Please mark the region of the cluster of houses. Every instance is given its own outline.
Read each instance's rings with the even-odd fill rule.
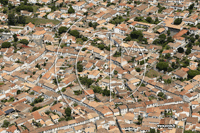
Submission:
[[[200,33],[198,28],[200,20],[199,13],[200,5],[199,1],[185,0],[172,1],[166,0],[143,0],[135,1],[123,0],[119,1],[115,0],[94,0],[84,1],[60,0],[56,1],[44,0],[27,0],[29,4],[40,6],[36,12],[30,12],[25,10],[21,10],[21,15],[26,16],[30,16],[34,19],[45,20],[44,23],[38,24],[30,22],[22,26],[7,26],[8,16],[5,12],[0,12],[1,45],[8,41],[11,45],[9,48],[1,47],[0,52],[0,126],[0,132],[5,133],[34,133],[38,132],[42,133],[61,133],[65,132],[70,133],[79,133],[83,132],[92,133],[134,132],[143,133],[149,132],[172,133],[182,133],[186,131],[200,131],[200,94],[200,85],[199,64],[200,56],[199,37]],[[170,71],[162,70],[156,65],[161,62],[166,63],[174,70]],[[17,0],[8,0],[11,5],[19,6],[21,1]],[[161,40],[164,35],[165,46],[154,42]],[[53,2],[57,9],[53,9],[48,5]],[[177,19],[182,21],[178,24],[174,24]],[[194,37],[193,46],[190,42]],[[60,22],[57,25],[52,20]],[[23,42],[28,40],[28,45]],[[74,13],[69,11],[73,9]],[[151,18],[151,22],[147,21]],[[66,29],[62,33],[62,29]]]

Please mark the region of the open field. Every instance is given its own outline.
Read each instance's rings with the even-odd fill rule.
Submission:
[[[60,23],[60,21],[56,20],[45,19],[41,18],[33,18],[27,17],[26,19],[26,23],[29,23],[30,22],[36,25],[40,24],[44,24],[52,22],[54,25],[55,23],[55,25]]]
[[[150,70],[146,73],[146,75],[147,77],[152,78],[157,77],[162,75],[162,74],[152,69]]]

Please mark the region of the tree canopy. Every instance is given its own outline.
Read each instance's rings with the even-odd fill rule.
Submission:
[[[140,37],[143,37],[142,31],[139,31],[135,30],[130,33],[132,34],[130,34],[133,39],[136,39]]]
[[[168,62],[159,62],[156,66],[156,67],[158,70],[162,70],[167,71],[167,70],[169,66]]]
[[[179,47],[178,50],[179,53],[183,53],[184,51],[185,50],[181,47]]]
[[[69,15],[70,14],[75,13],[75,11],[71,5],[70,4],[70,8],[68,10]]]
[[[13,35],[14,41],[15,42],[19,41],[18,40],[17,35],[15,34]]]
[[[76,30],[72,30],[68,33],[71,35],[77,38],[81,37],[80,36],[80,33]]]
[[[87,77],[82,77],[78,78],[80,79],[81,84],[86,85],[89,89],[90,85],[94,82],[92,79],[90,79],[86,76]]]
[[[175,18],[174,25],[178,25],[182,23],[182,18],[177,18],[176,20]]]
[[[162,43],[166,40],[166,35],[165,34],[161,34],[160,36],[159,34],[159,38]]]
[[[191,79],[197,75],[199,75],[200,73],[200,71],[196,70],[190,70],[186,73],[188,73],[188,78]]]
[[[60,34],[64,33],[69,29],[67,27],[63,26],[61,26],[58,30],[59,35]]]
[[[189,55],[191,52],[191,48],[187,48],[186,52],[184,53],[187,55]]]
[[[146,20],[148,23],[154,23],[152,18],[151,17],[147,17]]]
[[[2,126],[0,127],[7,128],[10,124],[10,122],[6,120],[4,120]]]
[[[26,17],[24,16],[15,16],[14,13],[10,13],[9,15],[8,13],[8,25],[12,25],[21,24],[26,24]]]
[[[26,10],[30,12],[33,12],[33,7],[31,6],[26,5],[22,4],[19,4],[21,5],[16,7],[16,11],[19,12],[22,10]]]
[[[4,48],[8,48],[12,45],[11,44],[10,42],[6,42],[2,43],[2,46],[0,47]]]
[[[70,117],[71,115],[71,111],[70,107],[68,107],[65,109],[65,113],[67,117]]]
[[[78,72],[82,72],[83,70],[83,66],[80,61],[79,63],[78,61],[77,66],[77,68]]]
[[[28,45],[29,43],[29,41],[25,39],[21,39],[23,40],[20,40],[20,44],[21,43],[25,45]]]
[[[8,0],[0,0],[0,3],[4,5],[4,6],[8,4]]]

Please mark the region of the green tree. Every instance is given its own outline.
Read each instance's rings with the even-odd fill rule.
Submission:
[[[187,55],[189,55],[191,52],[191,48],[187,48],[186,52],[184,53]]]
[[[84,12],[84,14],[82,15],[88,16],[88,12]]]
[[[143,65],[144,64],[144,60],[143,60],[138,63],[141,65]]]
[[[118,73],[118,71],[114,70],[114,75],[117,75]]]
[[[15,25],[17,21],[16,20],[14,13],[10,13],[9,15],[8,13],[8,25]]]
[[[59,35],[60,34],[64,33],[69,29],[67,27],[63,26],[61,26],[58,30]]]
[[[174,25],[178,25],[182,23],[182,18],[177,18],[176,20],[175,18]]]
[[[77,68],[78,72],[82,72],[83,70],[83,66],[80,61],[79,63],[78,61],[77,66]]]
[[[72,30],[68,33],[71,35],[77,38],[81,37],[80,36],[80,33],[76,30]]]
[[[193,10],[194,6],[194,3],[190,5],[188,9],[191,10]]]
[[[147,17],[146,20],[148,23],[153,23],[153,19],[151,17]]]
[[[143,39],[143,35],[141,31],[140,31],[135,30],[131,32],[130,37],[133,39],[137,39],[141,41]]]
[[[174,42],[174,40],[170,35],[167,39],[168,44],[170,42]]]
[[[102,89],[101,87],[97,86],[92,86],[94,93],[98,93],[101,94],[103,90]]]
[[[162,35],[159,35],[160,42],[163,43],[164,43],[166,39],[166,35],[164,34],[160,34]]]
[[[22,24],[26,24],[26,17],[24,16],[19,16],[17,20],[17,23]]]
[[[142,70],[138,67],[135,68],[137,72],[140,72]]]
[[[3,13],[6,14],[8,10],[6,8],[5,10],[4,8]]]
[[[97,26],[98,25],[96,21],[95,24],[94,22],[92,26],[95,30]]]
[[[67,117],[70,117],[71,115],[71,109],[72,108],[68,107],[65,109],[65,113]]]
[[[75,13],[75,11],[71,5],[70,4],[70,8],[68,10],[69,15],[70,14]]]
[[[160,22],[157,16],[154,22],[154,24],[158,24]]]
[[[10,10],[14,8],[14,7],[10,2],[8,5],[8,9]]]
[[[21,93],[21,90],[17,90],[17,95]]]
[[[193,37],[190,37],[190,41],[193,43],[197,40]]]
[[[191,79],[197,75],[199,75],[200,73],[200,71],[196,70],[190,70],[186,73],[188,73],[188,78]]]
[[[103,50],[104,48],[104,44],[99,44],[98,47],[99,49]]]
[[[105,96],[110,96],[110,90],[109,90],[106,88],[105,88],[102,93],[104,97]]]
[[[62,90],[60,91],[65,92],[66,90],[66,88],[62,88]]]
[[[171,56],[170,53],[168,53],[165,55],[165,59],[170,59]]]
[[[5,7],[8,3],[8,0],[0,0],[0,3],[4,5]]]
[[[48,109],[45,113],[45,114],[49,115],[51,113]]]
[[[15,42],[19,41],[18,40],[17,35],[15,34],[13,35],[14,41]]]
[[[29,43],[29,41],[25,39],[21,39],[23,40],[20,40],[20,44],[21,43],[25,45],[28,45]]]
[[[155,130],[156,129],[151,129],[150,127],[150,132],[148,133],[156,133]]]
[[[133,20],[136,21],[142,21],[143,19],[143,17],[137,17]]]
[[[167,33],[168,37],[171,33],[170,30],[168,30]]]
[[[179,47],[178,50],[179,53],[183,53],[184,51],[185,50],[181,47]]]
[[[42,108],[43,107],[38,106],[40,107],[33,107],[32,112],[33,112]]]
[[[90,79],[86,76],[87,77],[82,77],[78,78],[80,79],[81,84],[86,85],[89,89],[90,85],[94,82],[92,79]]]
[[[157,96],[162,97],[164,97],[164,93],[163,92],[159,92]]]
[[[92,27],[93,26],[92,22],[89,22],[89,27]]]
[[[16,8],[16,11],[19,12],[22,10],[26,10],[30,12],[33,12],[33,7],[30,5],[24,5],[22,2],[19,7],[18,5]]]
[[[12,45],[11,44],[10,42],[6,42],[2,43],[2,46],[0,47],[4,48],[8,48]]]
[[[0,127],[7,128],[10,124],[10,122],[6,120],[4,120],[3,123],[4,124]]]
[[[139,125],[143,123],[142,122],[143,118],[139,115],[138,116],[138,123]]]
[[[195,39],[199,39],[199,35],[195,35]]]
[[[169,66],[168,62],[159,62],[158,64],[157,62],[156,68],[161,71],[162,70],[167,71],[167,70]]]
[[[171,79],[167,79],[166,81],[164,78],[164,82],[167,84],[171,84]]]

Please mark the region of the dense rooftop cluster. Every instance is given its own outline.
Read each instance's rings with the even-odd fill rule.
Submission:
[[[79,133],[83,132],[90,133],[124,133],[128,132],[149,133],[187,133],[200,132],[200,84],[200,13],[200,2],[192,0],[178,0],[174,1],[166,0],[141,0],[137,1],[129,0],[56,0],[26,0],[22,1],[18,0],[0,0],[0,7],[0,103],[0,132],[5,133]]]

